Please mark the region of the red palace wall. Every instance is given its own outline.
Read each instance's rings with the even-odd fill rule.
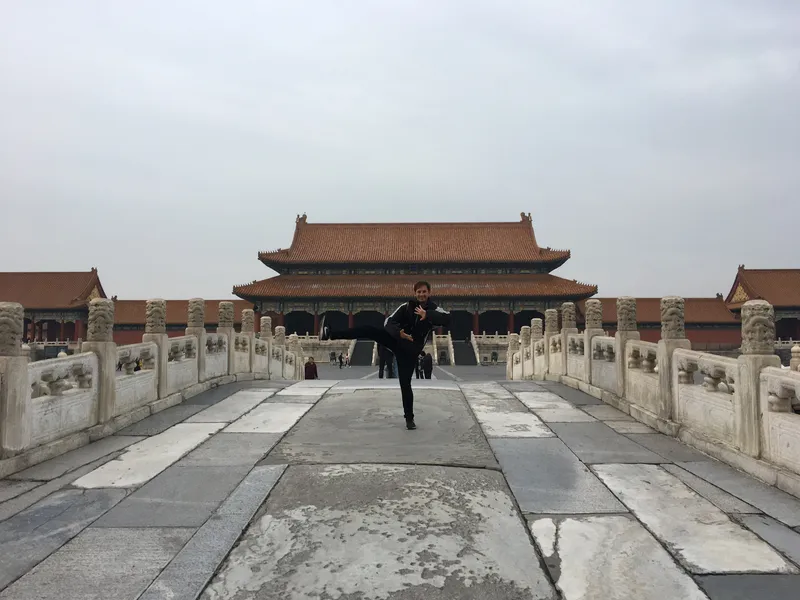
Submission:
[[[693,349],[700,350],[713,350],[734,348],[738,348],[741,344],[741,328],[738,326],[730,328],[719,328],[715,329],[705,328],[693,328],[689,325],[685,328],[686,336],[692,343]],[[642,341],[657,342],[661,339],[661,332],[660,328],[639,328]],[[615,335],[616,329],[609,329],[609,336]]]

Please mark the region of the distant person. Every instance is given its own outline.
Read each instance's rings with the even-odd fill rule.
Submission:
[[[432,357],[430,353],[426,353],[424,357],[422,357],[422,370],[424,374],[424,379],[431,379],[432,375],[433,365],[433,361]]]
[[[342,369],[343,367],[344,358],[342,353],[340,353],[338,357],[339,368]],[[324,316],[323,318],[323,323],[324,321]]]
[[[309,357],[305,365],[305,379],[308,380],[315,379],[319,379],[317,367],[313,357]]]
[[[371,326],[356,327],[342,331],[331,331],[325,327],[323,318],[321,340],[334,339],[369,339],[387,347],[393,352],[397,360],[399,377],[406,427],[411,430],[416,428],[413,409],[413,393],[411,385],[412,375],[418,362],[418,357],[435,327],[449,325],[450,317],[449,313],[436,305],[430,298],[430,285],[425,281],[418,281],[413,288],[415,298],[401,305],[385,320],[383,328]]]

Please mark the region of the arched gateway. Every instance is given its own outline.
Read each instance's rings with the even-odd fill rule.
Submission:
[[[422,223],[322,224],[309,223],[305,215],[298,216],[293,240],[290,248],[260,253],[259,258],[265,265],[277,271],[278,276],[233,288],[236,295],[253,303],[262,314],[276,313],[277,323],[284,322],[290,334],[292,326],[317,335],[321,315],[329,314],[337,321],[337,327],[362,323],[379,323],[401,303],[411,297],[414,282],[421,279],[431,282],[433,298],[452,314],[450,332],[454,339],[465,339],[471,334],[517,332],[535,316],[566,301],[579,301],[597,293],[597,287],[554,276],[550,273],[570,259],[570,251],[539,247],[536,240],[530,215],[523,213],[519,221],[490,223]]]

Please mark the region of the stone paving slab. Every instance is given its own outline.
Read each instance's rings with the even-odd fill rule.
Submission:
[[[0,522],[5,520],[36,503],[73,482],[77,479],[119,456],[124,451],[120,451],[104,457],[55,479],[40,485],[12,499],[0,504]]]
[[[566,600],[708,600],[693,579],[675,564],[672,558],[640,523],[625,516],[595,516],[593,517],[556,519],[546,518],[531,521],[530,529],[558,588]]]
[[[259,467],[253,469],[210,519],[204,524],[138,600],[196,600],[206,585],[285,470],[285,465]]]
[[[281,438],[283,434],[236,434],[223,432],[213,436],[176,463],[175,466],[212,467],[235,466],[254,466],[259,460],[263,459]]]
[[[201,597],[209,599],[256,597],[262,600],[286,600],[292,598],[368,598],[386,600],[506,600],[555,599],[555,592],[547,580],[500,472],[474,469],[372,465],[290,466],[257,516]]]
[[[116,433],[117,436],[153,436],[162,433],[175,425],[184,421],[190,417],[205,409],[206,405],[182,403],[164,410],[148,417],[123,429]]]
[[[522,511],[527,513],[550,514],[615,513],[628,511],[588,468],[580,462],[560,439],[496,439],[489,442],[500,463],[509,485]]]
[[[303,404],[315,404],[322,396],[321,394],[318,397],[305,395],[306,396],[288,395],[274,395],[267,399],[265,403]],[[355,390],[347,390],[347,392],[351,392]]]
[[[600,463],[658,463],[669,462],[663,458],[611,429],[601,422],[593,423],[550,423],[550,427],[567,446],[584,462],[589,464]]]
[[[584,406],[583,410],[590,415],[601,421],[636,421],[633,418],[612,406],[603,404],[594,406],[590,405]]]
[[[499,437],[531,437],[536,438],[555,436],[537,416],[529,412],[523,404],[501,386],[497,386],[503,394],[494,394],[462,388],[468,404],[474,413],[485,435],[490,438]]]
[[[548,391],[550,391],[567,400],[572,404],[577,406],[594,405],[606,405],[603,401],[583,392],[560,383],[552,382],[537,382]]]
[[[186,422],[215,422],[220,423],[224,422],[229,423],[239,418],[254,408],[268,398],[274,395],[275,389],[249,389],[239,391],[187,419]]]
[[[237,382],[216,387],[191,397],[183,402],[182,405],[197,405],[210,406],[226,398],[240,390],[249,388],[254,382]],[[268,384],[268,381],[258,382]]]
[[[791,527],[800,526],[800,500],[774,487],[770,486],[717,461],[705,461],[703,462],[681,462],[679,466],[752,505],[772,517]]]
[[[164,432],[132,445],[117,459],[107,463],[73,482],[76,487],[92,488],[103,487],[135,487],[150,480],[222,428],[225,424],[213,423],[181,423]]]
[[[0,480],[0,504],[6,501],[16,497],[42,484],[40,481],[24,481]]]
[[[1,593],[0,600],[135,600],[184,545],[193,533],[194,529],[176,528],[121,529],[93,528],[91,526]]]
[[[731,514],[757,514],[762,512],[760,510],[733,496],[676,465],[665,464],[661,467],[678,478],[689,487],[726,513]]]
[[[797,600],[800,587],[800,576],[784,575],[765,575],[743,574],[741,575],[714,575],[698,577],[697,581],[707,594],[710,600]]]
[[[18,479],[48,481],[62,476],[67,473],[117,451],[122,450],[145,438],[141,436],[110,436],[92,443],[9,476],[10,479]]]
[[[595,465],[594,470],[604,483],[675,556],[691,573],[698,574],[742,572],[759,572],[793,574],[799,571],[773,549],[748,530],[735,523],[715,506],[694,492],[679,480],[656,465],[636,464]]]
[[[397,379],[379,379],[375,378],[366,380],[343,380],[331,388],[331,391],[350,389],[373,389],[377,390],[386,389],[396,389],[399,393],[399,383]],[[459,391],[458,384],[454,381],[440,380],[412,379],[412,388],[415,392],[418,390],[440,390]]]
[[[630,439],[642,446],[663,457],[666,461],[675,463],[695,461],[714,461],[714,459],[683,443],[675,438],[667,436],[656,432],[641,434],[634,433],[626,434]]]
[[[392,390],[365,389],[349,394],[332,396],[326,395],[281,441],[265,459],[265,464],[284,463],[431,463],[498,468],[492,452],[466,404],[460,391],[420,390],[415,392],[416,431],[406,430],[399,393]]]
[[[604,423],[619,433],[624,434],[654,434],[658,433],[657,431],[640,422],[623,420],[624,421],[605,420]]]
[[[258,406],[248,413],[225,428],[225,433],[283,433],[290,430],[310,409],[314,404],[277,403],[265,403]]]
[[[514,392],[543,392],[547,389],[537,383],[531,382],[503,382],[502,386],[508,390]]]
[[[750,515],[737,517],[737,520],[746,526],[764,540],[782,553],[796,564],[800,566],[800,534],[768,516],[764,515]]]
[[[250,466],[200,467],[184,467],[172,466],[128,497],[96,522],[94,527],[200,527],[241,481],[250,469]]]
[[[516,392],[515,395],[527,408],[535,413],[545,422],[593,422],[597,420],[585,412],[575,407],[567,401],[551,392]]]
[[[125,490],[76,490],[72,489],[57,492],[0,524],[0,589],[4,588],[34,567],[124,498]]]

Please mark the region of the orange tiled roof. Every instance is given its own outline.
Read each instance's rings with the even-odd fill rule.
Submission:
[[[585,298],[597,292],[597,287],[565,279],[549,274],[499,275],[337,275],[329,276],[307,275],[282,275],[233,288],[234,295],[249,299],[262,298],[403,298],[411,295],[413,284],[420,279],[429,281],[432,287],[432,294],[435,298],[454,297],[549,297]]]
[[[699,324],[705,323],[724,324],[735,324],[740,323],[728,309],[724,301],[720,298],[685,298],[685,322]],[[660,323],[660,298],[637,298],[637,323]],[[616,305],[617,298],[595,298],[602,302],[604,323],[613,324],[617,322]],[[580,315],[585,313],[585,301],[580,301],[579,306]]]
[[[298,219],[291,248],[259,253],[259,259],[267,265],[324,263],[331,264],[362,263],[406,264],[452,263],[552,263],[554,268],[570,258],[570,250],[555,250],[540,247],[537,243],[529,215],[516,222],[484,223],[349,223],[309,224],[304,216]]]
[[[146,300],[116,300],[115,305],[115,324],[145,325]],[[168,325],[185,325],[188,318],[188,300],[167,300],[167,310],[166,321]],[[205,300],[205,322],[214,324],[218,322],[218,309],[220,300]],[[253,308],[253,303],[243,300],[232,300],[234,304],[234,320],[237,324],[241,323],[242,309]]]
[[[800,269],[747,269],[740,265],[735,281],[725,301],[731,309],[739,309],[746,300],[762,299],[778,308],[800,307]]]
[[[106,297],[95,268],[87,272],[0,272],[0,301],[18,302],[28,309],[36,309],[40,310],[51,309],[55,310],[85,307],[95,287],[100,297]]]

